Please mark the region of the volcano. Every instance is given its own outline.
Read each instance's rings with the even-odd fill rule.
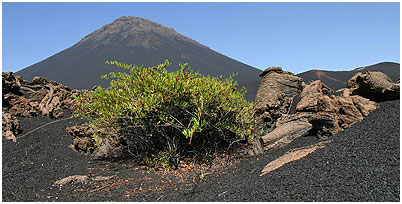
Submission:
[[[246,87],[248,91],[246,98],[250,101],[254,99],[260,80],[258,76],[261,71],[255,68],[225,56],[189,38],[178,33],[172,28],[167,27],[144,18],[134,17],[129,17],[121,17],[86,36],[73,46],[54,55],[46,59],[21,70],[15,73],[21,76],[26,80],[32,80],[33,77],[38,76],[57,81],[72,88],[79,89],[90,89],[95,86],[109,87],[109,80],[100,79],[101,75],[124,70],[117,70],[116,67],[104,64],[106,60],[112,61],[115,60],[127,64],[143,65],[147,67],[156,65],[168,59],[172,64],[167,71],[173,71],[179,68],[178,63],[188,63],[193,70],[205,75],[215,76],[222,75],[228,76],[234,73],[239,73],[235,78],[240,87]]]

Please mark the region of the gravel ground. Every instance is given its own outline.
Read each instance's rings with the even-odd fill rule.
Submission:
[[[66,120],[51,124],[18,140],[16,144],[2,139],[2,162],[3,166],[2,201],[400,201],[400,101],[380,102],[380,108],[352,127],[330,138],[325,148],[320,149],[299,160],[289,163],[278,169],[263,176],[258,176],[265,165],[293,149],[310,145],[319,142],[315,137],[300,138],[284,148],[273,150],[257,156],[241,159],[222,160],[216,159],[211,167],[184,165],[175,171],[151,170],[128,161],[96,161],[83,154],[74,152],[67,147],[73,138],[65,131],[65,127],[81,123],[78,119]],[[21,120],[22,135],[28,131],[52,121],[47,118],[39,117]],[[54,181],[72,175],[86,175],[90,178],[86,184],[76,182],[63,185],[54,185]],[[114,176],[110,179],[103,181],[92,180],[97,176]]]

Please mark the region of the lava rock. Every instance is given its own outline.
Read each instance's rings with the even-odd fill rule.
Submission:
[[[83,123],[85,124],[68,127],[66,129],[67,132],[74,137],[72,145],[73,149],[77,151],[82,151],[86,153],[89,152],[93,152],[95,148],[95,142],[93,138],[93,135],[99,131],[95,131],[93,127],[88,123]]]
[[[274,147],[279,147],[288,144],[294,140],[295,139],[304,136],[312,129],[312,125],[311,124],[307,122],[297,121],[292,121],[278,126],[271,132],[262,137],[264,144],[269,144],[263,149],[270,149]]]
[[[16,142],[16,136],[19,131],[20,123],[20,121],[15,117],[10,114],[3,111],[2,114],[2,133],[5,138],[14,142]]]
[[[19,80],[15,77],[13,72],[2,72],[2,87],[3,95],[6,93],[19,91],[21,84]]]
[[[325,100],[325,98],[323,98],[324,94],[334,93],[332,92],[334,91],[324,84],[319,80],[314,80],[316,81],[312,81],[307,85],[306,85],[300,95],[300,100],[296,107],[297,112],[298,111],[318,111],[318,105],[320,100]]]
[[[370,71],[366,71],[364,74],[360,72],[354,75],[348,82],[348,87],[352,93],[352,95],[360,95],[367,98],[377,101],[394,100],[399,99],[400,91],[400,82],[395,83],[385,74],[381,72]]]
[[[11,72],[3,72],[3,109],[4,109],[14,116],[25,117],[34,117],[39,115],[48,116],[51,118],[60,118],[63,114],[62,110],[71,107],[73,111],[78,107],[77,103],[74,99],[74,97],[88,92],[88,90],[72,90],[68,87],[57,82],[39,77],[35,77],[32,81],[23,80],[21,76],[16,76]]]
[[[280,112],[275,108],[267,110],[257,118],[262,122],[268,117],[262,115],[270,113],[270,120],[275,122],[269,130],[260,138],[265,150],[280,147],[291,142],[295,139],[307,135],[314,135],[320,137],[324,137],[331,136],[347,128],[364,119],[371,112],[378,108],[378,104],[360,96],[344,96],[328,95],[334,92],[319,80],[306,84],[301,92],[297,97],[300,99],[295,106],[296,113],[281,113],[280,118],[273,117],[272,111]],[[279,88],[277,92],[281,92]]]
[[[281,67],[273,67],[265,69],[260,75],[261,81],[255,99],[256,108],[259,112],[263,112],[267,110],[277,110],[282,113],[285,113],[296,95],[300,94],[303,88],[302,83],[303,82],[302,78],[296,76],[292,73],[287,71],[283,71]],[[277,114],[276,117],[280,116],[282,114]]]

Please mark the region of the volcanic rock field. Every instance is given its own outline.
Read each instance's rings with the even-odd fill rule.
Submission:
[[[94,31],[69,48],[33,65],[14,73],[2,72],[2,202],[70,201],[78,202],[134,201],[191,202],[217,201],[244,202],[299,201],[400,202],[400,63],[384,62],[347,71],[310,70],[296,75],[279,67],[270,67],[262,71],[218,53],[170,28],[143,18],[124,16]],[[89,125],[89,119],[71,117],[82,103],[89,103],[89,98],[79,101],[76,97],[94,91],[97,86],[102,90],[108,87],[110,80],[100,79],[101,75],[117,71],[104,63],[109,60],[116,60],[123,63],[150,66],[156,65],[168,58],[174,66],[166,68],[169,72],[177,70],[179,63],[189,63],[193,70],[205,75],[229,75],[237,72],[238,88],[230,85],[229,92],[234,93],[244,87],[248,89],[245,99],[254,103],[253,110],[256,126],[246,130],[259,133],[249,142],[245,139],[236,141],[229,151],[218,151],[199,160],[195,157],[180,157],[173,166],[148,165],[122,154],[130,151],[129,142],[122,132],[114,131],[103,143],[95,140],[94,134],[101,132],[102,128]],[[180,138],[187,143],[187,138]]]

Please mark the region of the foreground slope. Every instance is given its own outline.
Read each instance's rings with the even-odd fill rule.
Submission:
[[[384,73],[390,77],[395,83],[400,76],[400,64],[391,62],[384,62],[364,67],[360,67],[350,71],[334,71],[316,70],[312,70],[301,73],[296,75],[304,79],[305,82],[307,83],[312,80],[321,80],[325,84],[335,91],[341,88],[346,88],[348,80],[358,72],[373,71],[379,71]]]
[[[319,149],[302,159],[289,163],[270,173],[260,177],[259,173],[265,165],[278,157],[277,151],[267,152],[263,155],[241,162],[238,173],[233,175],[224,175],[218,181],[214,180],[206,183],[194,189],[195,194],[185,200],[198,201],[302,201],[331,201],[335,202],[346,201],[352,202],[371,201],[379,202],[390,201],[400,201],[400,100],[394,101],[381,102],[379,108],[362,121],[330,138],[331,142],[325,148]],[[280,150],[282,154],[291,149],[300,146],[307,138],[302,138],[301,140],[295,141],[289,146]]]
[[[136,167],[129,161],[95,161],[82,154],[74,152],[66,147],[71,143],[71,137],[63,128],[84,122],[76,119],[61,121],[42,128],[24,137],[18,139],[19,143],[3,140],[3,184],[3,201],[400,201],[400,100],[379,103],[380,107],[366,118],[352,127],[331,137],[325,148],[319,149],[300,160],[289,163],[278,169],[263,176],[258,176],[265,165],[292,149],[306,146],[317,142],[316,138],[308,137],[300,138],[284,148],[269,151],[263,154],[239,161],[233,166],[225,166],[223,171],[203,175],[204,179],[201,182],[199,176],[174,180],[160,176],[161,171],[148,171],[140,167]],[[76,174],[91,176],[114,176],[111,180],[87,184],[73,183],[62,185],[52,185],[56,180]],[[22,119],[21,123],[23,131],[19,136],[52,120],[47,118]],[[170,180],[173,184],[166,188],[150,188],[157,183],[166,182]]]
[[[178,64],[188,62],[195,72],[198,70],[204,75],[208,74],[212,76],[223,75],[227,76],[233,73],[239,73],[236,79],[241,86],[245,86],[249,91],[247,98],[253,101],[259,82],[259,76],[260,70],[230,58],[212,50],[205,46],[176,32],[173,28],[169,28],[144,18],[132,17],[121,17],[113,22],[104,26],[85,37],[73,46],[54,55],[44,60],[17,72],[16,75],[20,75],[26,80],[32,80],[33,76],[38,76],[57,81],[72,88],[81,89],[89,89],[96,85],[108,86],[108,81],[98,77],[113,71],[121,71],[112,66],[105,65],[105,60],[115,60],[123,63],[150,66],[156,65],[167,59],[173,63],[169,70],[174,70],[178,69]]]

